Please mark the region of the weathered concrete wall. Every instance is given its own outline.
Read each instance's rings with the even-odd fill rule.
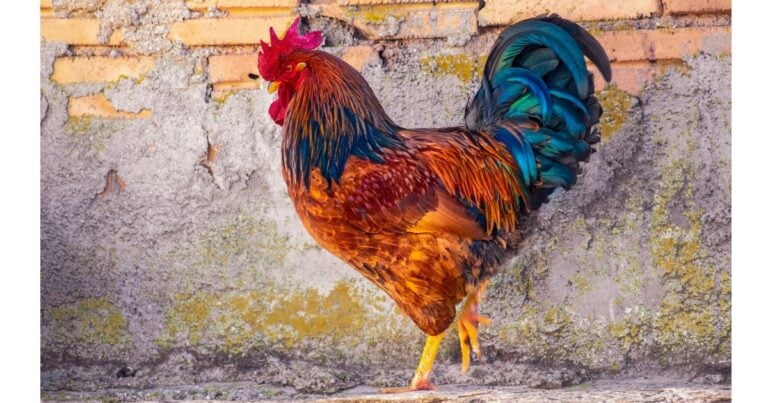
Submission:
[[[271,95],[244,76],[255,69],[253,37],[242,40],[205,37],[198,44],[185,23],[225,23],[238,15],[233,10],[201,9],[198,1],[56,1],[44,11],[41,55],[42,390],[100,390],[108,387],[146,388],[173,384],[245,380],[292,387],[303,393],[328,393],[362,384],[401,385],[409,380],[424,340],[410,320],[397,311],[384,294],[318,247],[296,219],[279,171],[280,132],[266,115]],[[453,328],[445,340],[435,372],[437,383],[568,385],[593,377],[672,370],[712,382],[725,381],[730,367],[730,60],[728,14],[665,16],[586,24],[604,41],[616,64],[618,85],[600,91],[606,110],[602,142],[576,187],[567,193],[558,193],[529,223],[528,237],[494,280],[482,309],[495,321],[481,332],[487,363],[475,364],[466,378],[459,375],[459,342]],[[361,70],[395,121],[407,127],[459,125],[480,69],[502,21],[477,24],[477,6],[443,4],[448,20],[416,31],[418,12],[405,19],[387,8],[302,4],[305,22],[328,33],[325,50],[343,56]],[[237,9],[261,25],[291,19],[291,8],[279,2],[267,4],[290,17],[254,14],[264,10]],[[457,31],[450,18],[468,18],[469,30]],[[135,377],[115,377],[121,367],[139,368]],[[604,19],[645,17],[642,13]]]

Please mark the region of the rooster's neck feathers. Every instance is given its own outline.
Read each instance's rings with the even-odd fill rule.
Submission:
[[[286,116],[283,139],[283,167],[293,184],[302,184],[308,188],[312,171],[317,167],[328,184],[338,183],[349,156],[354,156],[380,163],[384,162],[384,154],[387,149],[402,149],[404,145],[397,133],[398,127],[387,115],[371,89],[362,76],[350,66],[335,56],[317,51],[302,51],[307,61],[307,73],[290,103]]]

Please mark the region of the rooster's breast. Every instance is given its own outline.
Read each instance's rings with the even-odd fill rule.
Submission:
[[[455,315],[455,305],[465,297],[465,282],[462,268],[469,253],[467,244],[456,236],[409,232],[367,224],[363,217],[351,215],[349,206],[344,199],[360,184],[343,174],[339,183],[330,186],[317,169],[312,172],[309,187],[294,183],[285,175],[289,193],[301,222],[312,237],[324,248],[350,265],[388,294],[402,310],[408,314],[422,331],[429,334],[438,334],[450,325]],[[406,209],[401,217],[392,217],[393,221],[410,219],[406,216],[416,214]],[[351,159],[347,168],[353,172],[357,165],[366,162]],[[419,195],[424,203],[429,203],[430,194]],[[391,211],[382,214],[392,215]]]

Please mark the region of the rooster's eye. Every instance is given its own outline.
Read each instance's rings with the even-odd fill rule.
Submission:
[[[293,70],[293,66],[291,65],[287,65],[286,64],[285,69],[287,72],[291,72]]]

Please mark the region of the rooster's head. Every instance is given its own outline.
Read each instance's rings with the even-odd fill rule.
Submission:
[[[270,44],[261,41],[261,48],[258,54],[258,67],[261,77],[265,80],[270,82],[269,89],[270,94],[278,90],[278,98],[271,105],[269,109],[270,116],[279,125],[283,124],[288,105],[305,72],[308,63],[301,60],[301,56],[293,52],[298,51],[314,50],[322,44],[323,38],[321,32],[317,31],[310,32],[305,35],[299,33],[300,18],[296,18],[281,38],[276,33],[274,28],[270,27]]]

